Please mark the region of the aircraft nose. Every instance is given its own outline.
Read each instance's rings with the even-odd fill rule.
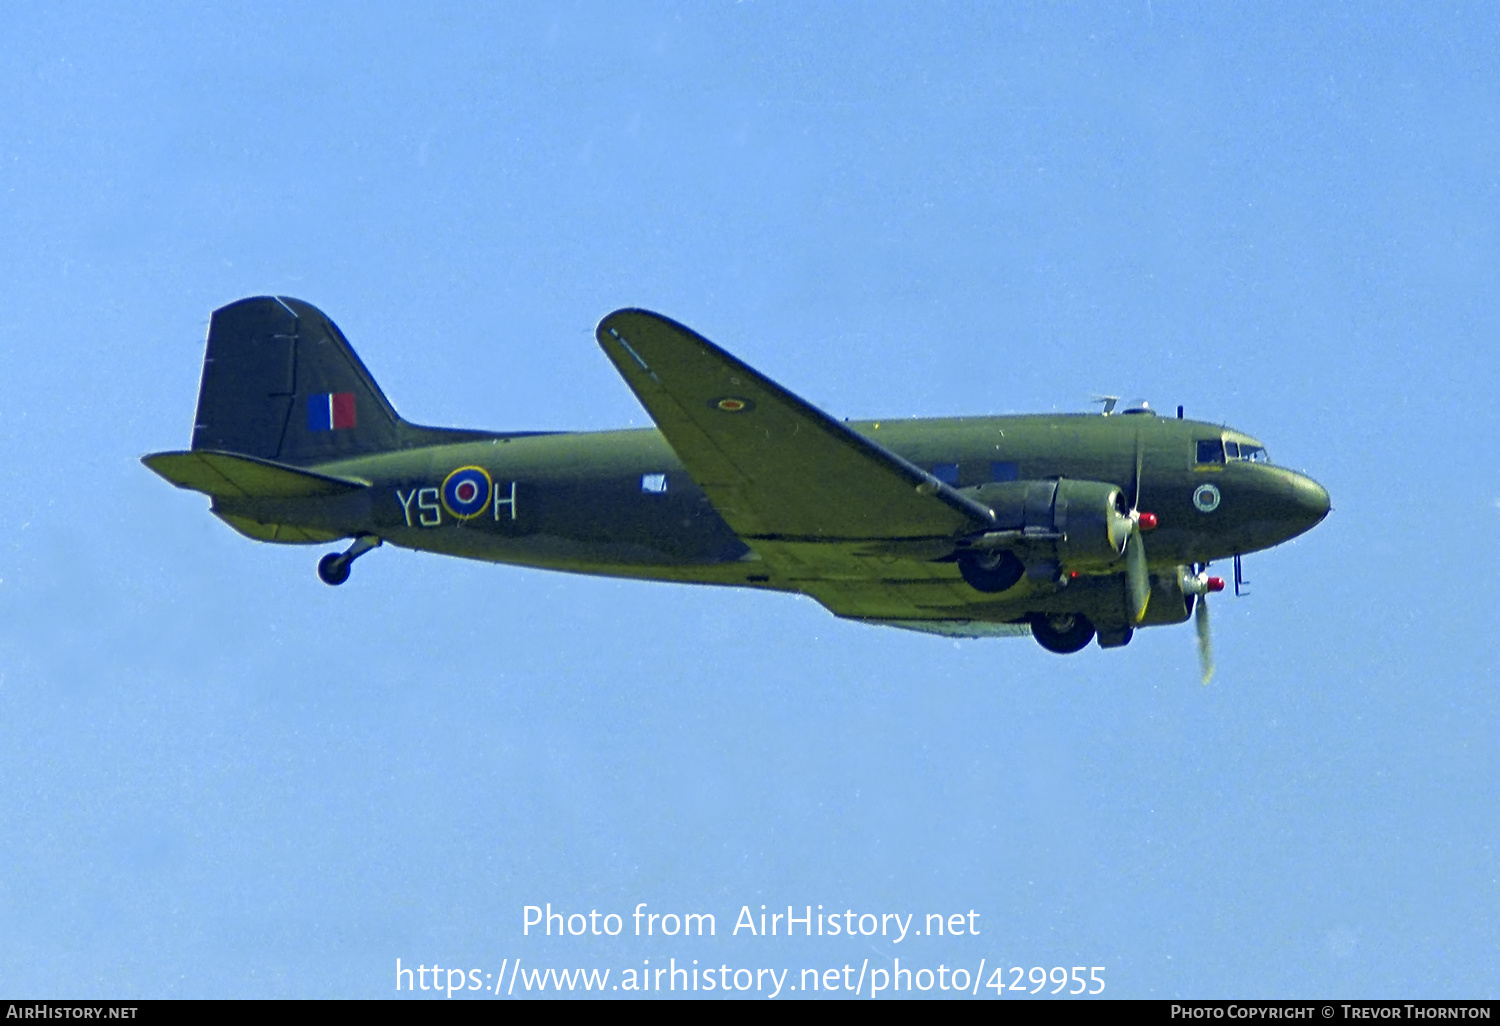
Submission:
[[[1290,480],[1289,491],[1295,514],[1295,518],[1303,522],[1302,530],[1307,530],[1321,522],[1327,515],[1331,508],[1329,494],[1322,486],[1310,478],[1300,474],[1293,473]]]

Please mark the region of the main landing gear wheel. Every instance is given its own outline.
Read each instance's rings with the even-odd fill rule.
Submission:
[[[1015,554],[1007,550],[992,550],[988,551],[971,551],[960,554],[957,560],[962,577],[970,586],[981,592],[996,593],[1008,590],[1020,581],[1025,571],[1024,565]]]
[[[382,539],[372,535],[362,535],[357,537],[351,546],[343,553],[329,553],[320,559],[317,569],[318,576],[326,585],[335,586],[344,584],[350,577],[353,561],[362,555],[382,544]]]
[[[1051,652],[1059,654],[1073,654],[1085,648],[1095,637],[1095,627],[1084,615],[1070,613],[1058,614],[1036,613],[1029,617],[1034,637],[1041,646]]]

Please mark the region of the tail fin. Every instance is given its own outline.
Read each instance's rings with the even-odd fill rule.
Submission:
[[[403,447],[412,433],[426,433],[403,423],[335,324],[312,305],[283,296],[242,299],[212,314],[191,449],[237,453],[289,463],[308,463]]]

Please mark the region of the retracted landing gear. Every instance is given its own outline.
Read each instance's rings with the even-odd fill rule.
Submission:
[[[332,586],[341,585],[349,579],[353,560],[382,544],[382,539],[375,535],[359,535],[347,550],[341,553],[329,553],[319,561],[317,570],[319,578],[326,584]]]
[[[1080,651],[1095,638],[1095,627],[1084,615],[1071,613],[1058,614],[1036,613],[1029,617],[1034,638],[1044,649],[1059,654],[1070,654]]]
[[[990,550],[986,551],[966,551],[959,554],[957,561],[962,578],[973,588],[983,593],[998,593],[1008,590],[1021,580],[1025,573],[1025,567],[1019,558],[1009,550]]]
[[[1132,627],[1127,625],[1109,626],[1096,626],[1097,641],[1100,648],[1122,647],[1130,642],[1134,632]]]

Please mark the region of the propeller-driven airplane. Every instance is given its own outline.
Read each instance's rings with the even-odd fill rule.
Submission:
[[[417,426],[399,417],[337,327],[313,306],[287,297],[260,297],[232,303],[212,315],[191,448],[145,456],[142,462],[174,485],[209,495],[213,513],[250,539],[295,544],[353,543],[318,563],[322,581],[343,584],[355,559],[386,542],[411,549],[570,572],[796,592],[810,596],[840,617],[951,636],[1031,635],[1052,653],[1125,645],[1137,628],[1197,620],[1204,680],[1213,672],[1205,597],[1225,584],[1205,571],[1208,564],[1277,545],[1316,526],[1330,510],[1328,492],[1307,476],[1270,464],[1260,441],[1217,424],[1159,417],[1145,407],[1107,413],[841,422],[817,409],[684,326],[647,310],[621,309],[599,322],[597,340],[658,427],[585,433],[490,432]]]

